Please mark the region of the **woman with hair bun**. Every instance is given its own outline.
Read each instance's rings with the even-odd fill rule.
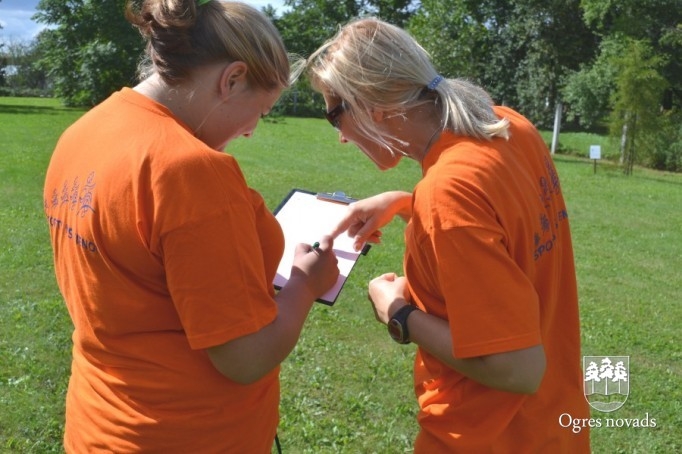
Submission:
[[[270,453],[278,423],[279,365],[294,348],[313,302],[337,281],[338,271],[330,237],[322,237],[318,248],[298,244],[289,283],[276,294],[272,284],[285,245],[282,231],[260,195],[248,186],[236,160],[222,149],[234,138],[252,136],[260,118],[268,114],[281,93],[296,76],[277,30],[262,13],[243,3],[208,0],[148,0],[129,3],[125,15],[149,43],[139,85],[122,89],[81,117],[62,134],[51,159],[45,180],[44,206],[50,229],[57,281],[74,325],[72,371],[66,396],[65,452]]]
[[[390,271],[369,282],[369,294],[377,320],[388,325],[390,336],[401,344],[412,342],[418,345],[414,369],[414,388],[418,401],[420,430],[415,442],[415,453],[582,453],[590,451],[588,428],[576,433],[561,424],[560,418],[587,421],[590,410],[583,396],[577,287],[568,217],[556,169],[541,137],[529,121],[510,108],[495,105],[483,89],[463,79],[447,79],[437,73],[424,49],[406,31],[371,17],[349,23],[307,60],[312,85],[325,96],[328,120],[339,132],[341,141],[353,143],[382,170],[393,168],[404,156],[419,163],[423,176],[412,192],[391,191],[353,203],[332,236],[348,231],[358,245],[379,239],[378,230],[397,215],[409,221],[405,231],[404,277]]]

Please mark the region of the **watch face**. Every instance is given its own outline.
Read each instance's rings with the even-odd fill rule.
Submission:
[[[390,335],[395,341],[400,342],[404,342],[403,334],[403,330],[401,324],[393,319],[389,321],[387,326]]]

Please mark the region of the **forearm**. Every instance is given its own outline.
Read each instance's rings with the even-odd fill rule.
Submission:
[[[415,310],[408,318],[408,327],[411,341],[417,344],[423,349],[450,367],[475,381],[491,388],[514,393],[531,394],[537,390],[544,374],[545,366],[545,359],[544,350],[541,345],[519,350],[472,358],[458,359],[453,356],[453,349],[449,326],[446,320]]]
[[[275,297],[278,307],[278,315],[273,322],[254,333],[233,340],[225,344],[208,349],[208,353],[215,367],[224,375],[234,381],[244,384],[252,383],[263,377],[282,362],[291,353],[299,338],[307,316],[314,302],[314,297],[305,285],[299,285],[290,281]]]
[[[398,216],[407,222],[411,218],[412,212],[412,194],[404,191],[390,191],[383,194],[389,198],[391,210],[394,214],[394,216]]]

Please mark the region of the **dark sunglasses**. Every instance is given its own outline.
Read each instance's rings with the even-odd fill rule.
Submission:
[[[339,130],[340,128],[340,121],[339,116],[344,112],[345,108],[344,103],[342,102],[335,107],[330,111],[325,112],[325,117],[330,124],[336,129]]]

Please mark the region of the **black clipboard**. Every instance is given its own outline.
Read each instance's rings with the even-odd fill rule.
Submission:
[[[274,213],[284,233],[285,239],[285,250],[273,283],[276,289],[281,289],[288,281],[293,260],[293,252],[297,243],[305,243],[312,244],[321,236],[327,234],[338,224],[345,212],[348,205],[356,200],[339,191],[327,193],[323,192],[318,193],[307,190],[295,188],[291,190],[275,209]],[[345,234],[341,234],[334,241],[334,251],[339,262],[340,274],[335,285],[316,301],[330,306],[335,303],[352,269],[360,255],[365,255],[369,249],[369,245],[365,245],[361,251],[355,251],[352,246],[354,240]]]

